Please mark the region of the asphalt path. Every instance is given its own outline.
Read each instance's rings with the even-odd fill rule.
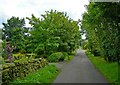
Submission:
[[[77,51],[77,52],[74,58],[68,63],[62,66],[61,71],[60,73],[54,81],[53,83],[105,83],[105,85],[109,85],[107,84],[108,82],[104,76],[100,73],[90,61],[86,55],[84,50],[80,49],[78,50]]]

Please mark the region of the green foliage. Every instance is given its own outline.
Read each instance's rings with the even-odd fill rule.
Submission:
[[[33,30],[29,33],[31,33],[31,39],[33,40],[30,40],[32,49],[36,49],[34,50],[33,51],[39,55],[40,54],[45,54],[49,55],[57,51],[58,52],[66,52],[70,53],[71,52],[75,49],[78,48],[80,37],[79,29],[78,25],[78,21],[73,21],[73,20],[68,18],[68,17],[65,13],[59,12],[55,10],[56,11],[50,10],[52,11],[45,11],[47,12],[43,15],[40,16],[42,16],[41,20],[40,18],[36,18],[33,14],[31,18],[26,18],[28,19],[30,24],[33,26]],[[36,43],[37,44],[32,44],[32,43]]]
[[[12,55],[14,60],[15,62],[15,60],[26,59],[33,59],[37,58],[36,55],[37,54],[29,53],[30,54],[26,53],[26,54],[17,53]]]
[[[118,75],[118,64],[116,63],[109,63],[104,60],[104,58],[99,57],[101,56],[97,57],[99,56],[96,57],[92,54],[90,53],[92,52],[86,51],[86,53],[89,58],[92,62],[99,70],[109,81],[111,83],[113,83],[113,85],[119,85],[117,83],[119,82],[118,77],[119,73]],[[117,84],[114,84],[115,83]]]
[[[19,52],[23,52],[21,53],[25,52],[24,48],[25,50],[25,41],[24,37],[25,29],[24,24],[25,26],[25,20],[24,19],[20,19],[17,17],[11,17],[11,18],[7,20],[7,23],[3,23],[3,27],[4,26],[2,30],[3,33],[2,36],[3,41],[7,41],[6,40],[10,42],[11,46],[16,46],[16,50],[14,51]],[[3,49],[5,49],[5,46],[3,46]]]
[[[60,57],[60,61],[66,61],[71,60],[71,56],[69,55],[67,54],[69,53],[63,52],[62,51],[63,55],[61,59]]]
[[[16,51],[19,52],[24,53],[25,52],[24,48],[25,50],[25,40],[23,35],[24,35],[21,29],[22,28],[15,28],[10,31],[14,32],[11,34],[15,36],[11,36],[11,43],[12,45],[16,45]]]
[[[56,77],[58,73],[58,69],[53,65],[47,65],[49,66],[45,66],[44,68],[41,68],[34,72],[28,75],[22,79],[19,78],[10,83],[10,84],[14,85],[12,84],[25,83],[52,83],[55,78]]]
[[[3,59],[1,55],[0,57],[0,65],[5,63],[4,58]]]
[[[30,53],[38,54],[34,56],[37,57],[42,57],[46,58],[52,54],[52,53],[59,52],[66,52],[69,54],[71,54],[75,49],[79,47],[79,42],[81,37],[80,35],[78,23],[80,22],[76,21],[75,21],[68,17],[66,13],[62,12],[55,11],[51,10],[52,11],[46,11],[45,14],[41,15],[42,17],[41,19],[34,16],[33,14],[31,18],[27,18],[32,27],[30,28],[23,27],[25,26],[25,22],[24,18],[22,19],[21,19],[18,17],[11,17],[11,18],[7,20],[7,23],[3,23],[3,27],[4,26],[2,30],[3,32],[3,48],[4,50],[3,55],[5,59],[7,57],[5,47],[6,49],[6,41],[9,41],[11,46],[10,47],[12,48],[17,47],[12,51],[15,55],[15,53],[23,53],[21,54],[28,53],[32,54]],[[29,32],[30,36],[24,34]],[[13,57],[17,58],[16,56]],[[61,59],[63,59],[62,57]]]
[[[120,10],[120,7],[119,9],[120,3],[90,3],[87,7],[87,11],[89,12],[85,12],[83,15],[82,24],[81,23],[82,32],[83,30],[86,34],[86,35],[88,42],[88,47],[91,52],[95,55],[100,55],[104,56],[105,60],[109,61],[110,62],[115,62],[113,61],[119,62],[120,60],[120,56],[119,51],[120,53],[120,46],[119,48],[120,44],[119,41],[120,37],[120,33],[119,29],[120,27],[118,18],[120,18],[120,12],[119,14]]]
[[[60,61],[69,60],[69,57],[67,53],[65,52],[61,53],[63,52],[57,52],[52,54],[47,58],[49,62],[56,62]]]
[[[82,49],[86,50],[88,48],[87,45],[88,47],[88,42],[85,40],[81,42]]]
[[[22,58],[25,58],[26,57],[25,54],[17,53],[18,54],[13,54],[13,56],[14,60],[18,60]]]
[[[51,62],[57,62],[61,59],[60,58],[64,57],[63,56],[62,52],[57,52],[52,54],[48,57],[48,61]]]
[[[7,20],[7,23],[3,23],[4,26],[2,32],[3,30],[3,34],[4,33],[2,37],[4,37],[1,39],[6,39],[6,37],[7,35],[10,40],[13,35],[11,34],[15,32],[11,31],[14,30],[16,28],[24,28],[22,27],[26,24],[25,23],[24,19],[20,19],[17,17],[11,17],[11,18]]]

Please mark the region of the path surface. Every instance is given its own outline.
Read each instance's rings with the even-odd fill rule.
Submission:
[[[86,53],[82,50],[81,49],[77,50],[77,52],[75,56],[70,62],[66,64],[61,68],[61,72],[60,73],[57,77],[53,83],[108,83],[107,81],[103,76],[93,65],[85,54]]]

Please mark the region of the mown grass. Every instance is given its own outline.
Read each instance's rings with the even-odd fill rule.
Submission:
[[[38,69],[38,70],[32,73],[21,79],[19,78],[15,80],[10,83],[11,85],[16,84],[16,85],[21,83],[22,84],[28,84],[26,85],[30,84],[29,85],[41,84],[42,83],[43,84],[48,83],[48,84],[52,83],[54,79],[55,79],[59,72],[58,68],[54,65],[47,65],[46,67]]]
[[[95,57],[94,55],[87,51],[86,52],[87,55],[91,61],[100,72],[106,77],[109,82],[113,84],[118,85],[118,64],[116,63],[109,63],[104,60],[105,59],[99,56]]]

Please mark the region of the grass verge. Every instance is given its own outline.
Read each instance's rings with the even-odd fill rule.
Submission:
[[[12,84],[10,85],[17,84],[15,85],[22,83],[32,85],[30,84],[35,85],[37,83],[49,83],[49,84],[53,82],[54,78],[55,79],[59,72],[57,67],[54,65],[47,65],[46,67],[38,69],[38,70],[30,74],[23,78],[22,79],[18,78],[10,83]]]
[[[118,81],[118,64],[116,63],[109,63],[104,60],[105,59],[99,56],[95,57],[94,55],[87,51],[86,52],[87,57],[88,56],[91,61],[100,72],[106,77],[109,82],[115,85],[117,85]]]

